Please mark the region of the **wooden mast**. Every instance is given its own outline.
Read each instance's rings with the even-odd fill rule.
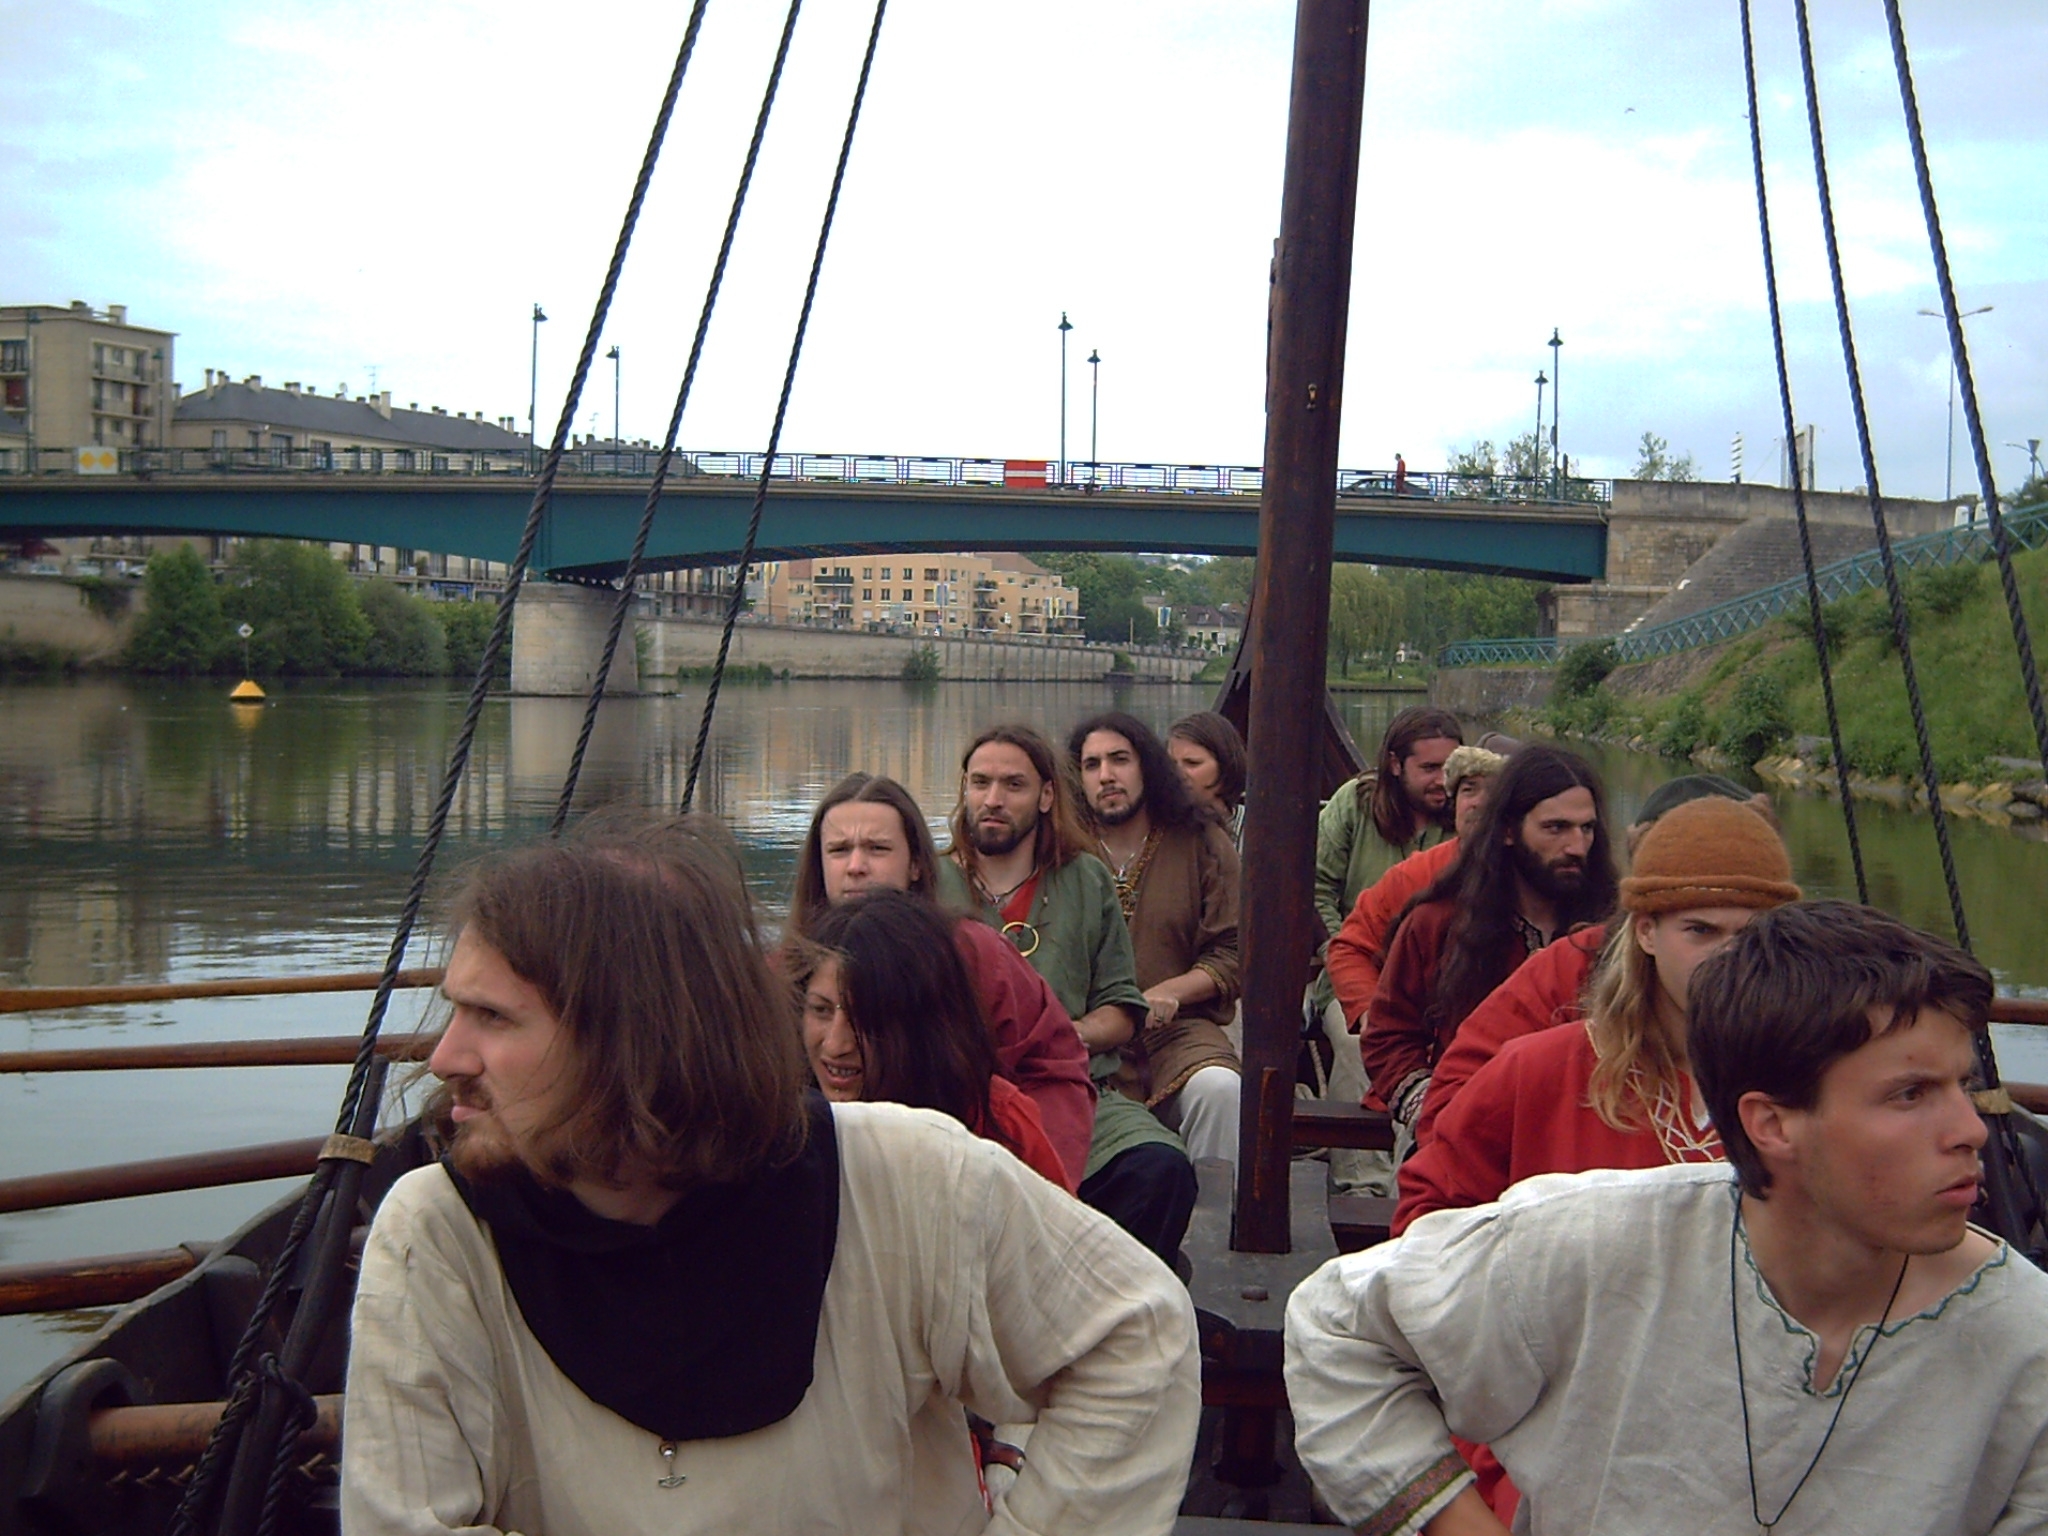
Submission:
[[[1303,748],[1320,737],[1328,708],[1325,661],[1338,451],[1362,113],[1369,0],[1299,0],[1280,229],[1274,261],[1259,553],[1246,645],[1251,648],[1250,760],[1244,865],[1259,872],[1258,900],[1243,902],[1245,1099],[1232,1247],[1246,1252],[1281,1253],[1288,1251],[1292,1108],[1302,989],[1322,931],[1312,902],[1315,822],[1323,781],[1322,753]]]

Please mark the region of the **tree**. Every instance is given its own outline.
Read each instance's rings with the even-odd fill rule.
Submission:
[[[1674,482],[1692,482],[1699,478],[1695,462],[1690,452],[1674,458],[1669,455],[1669,444],[1665,439],[1647,429],[1641,436],[1633,478],[1641,480],[1662,480]]]
[[[1078,592],[1085,638],[1100,641],[1154,640],[1158,631],[1157,620],[1141,598],[1142,568],[1126,555],[1075,553],[1043,555],[1041,562],[1071,583]]]
[[[370,631],[361,662],[361,671],[373,675],[398,676],[442,676],[447,670],[447,637],[433,610],[436,605],[410,593],[392,581],[372,580],[358,585],[357,596]]]
[[[354,586],[341,565],[322,546],[281,540],[255,540],[236,549],[223,604],[230,621],[248,622],[256,632],[250,644],[254,667],[260,672],[327,676],[361,667],[371,633]]]
[[[211,671],[229,642],[228,624],[211,573],[191,545],[181,543],[176,549],[151,556],[145,571],[146,609],[128,646],[127,663],[141,671],[189,675]]]
[[[497,603],[487,598],[432,604],[434,617],[440,622],[445,638],[446,671],[451,675],[465,680],[474,677],[497,615]],[[510,645],[500,654],[495,671],[495,679],[502,682],[509,677]]]

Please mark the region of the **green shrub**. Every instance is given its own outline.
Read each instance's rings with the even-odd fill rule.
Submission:
[[[1602,641],[1597,643],[1577,645],[1566,651],[1557,666],[1553,694],[1553,699],[1570,700],[1591,695],[1620,662],[1613,641]]]
[[[233,649],[218,591],[204,561],[188,543],[152,556],[145,569],[146,608],[127,647],[127,663],[139,671],[188,675],[208,672]]]
[[[1670,715],[1658,730],[1654,739],[1657,750],[1664,755],[1677,758],[1687,758],[1710,737],[1710,725],[1703,702],[1697,693],[1688,693],[1681,696]]]
[[[357,598],[370,630],[359,669],[366,674],[385,676],[443,676],[447,671],[447,641],[445,631],[432,609],[436,606],[389,581],[373,580],[358,584]]]
[[[1959,613],[1979,587],[1985,566],[1974,561],[1964,563],[1914,572],[1905,578],[1903,585],[1910,616],[1917,620],[1924,615],[1948,618]]]
[[[916,648],[904,661],[900,674],[903,681],[916,683],[935,682],[941,677],[942,667],[938,647],[931,645],[924,645]]]
[[[457,679],[473,679],[497,616],[497,603],[493,599],[479,598],[433,604],[433,615],[439,620],[444,634],[447,672]],[[494,672],[494,681],[503,682],[510,678],[510,644],[499,654]]]
[[[1720,745],[1740,766],[1747,768],[1790,736],[1792,725],[1785,690],[1776,677],[1766,673],[1751,673],[1738,683],[1722,724]]]
[[[1134,675],[1136,671],[1135,663],[1130,655],[1123,651],[1113,651],[1111,669],[1111,674]]]
[[[342,566],[322,545],[265,539],[252,541],[236,549],[221,604],[230,622],[248,622],[255,631],[250,647],[255,672],[331,676],[360,670],[372,635],[356,587]]]

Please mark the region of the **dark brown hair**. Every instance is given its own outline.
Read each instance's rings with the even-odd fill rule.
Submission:
[[[1747,1093],[1760,1092],[1779,1105],[1801,1110],[1816,1106],[1827,1069],[1881,1034],[1913,1024],[1924,1008],[1945,1011],[1973,1033],[1984,1031],[1995,987],[1990,972],[1973,956],[1873,908],[1843,901],[1793,903],[1761,914],[1694,972],[1689,985],[1688,1058],[1702,1097],[1746,1194],[1765,1199],[1773,1180],[1740,1121],[1739,1102]]]
[[[1382,741],[1372,784],[1370,807],[1374,826],[1382,840],[1397,847],[1405,845],[1413,836],[1417,816],[1449,824],[1451,808],[1448,803],[1443,813],[1432,814],[1413,804],[1407,796],[1400,769],[1420,741],[1444,737],[1463,744],[1462,725],[1451,712],[1427,706],[1410,706],[1399,711],[1391,720]]]
[[[937,849],[920,807],[900,783],[892,779],[855,772],[836,784],[816,807],[798,858],[786,931],[791,934],[807,934],[817,914],[830,904],[824,882],[822,857],[823,821],[830,809],[849,803],[874,803],[894,808],[901,822],[912,864],[911,892],[936,899]]]
[[[1078,809],[1078,795],[1072,775],[1045,737],[1029,725],[1011,723],[989,727],[979,734],[963,753],[961,795],[949,825],[952,841],[948,851],[965,868],[970,868],[974,845],[968,820],[965,796],[965,776],[969,762],[980,748],[991,743],[1007,744],[1024,752],[1041,780],[1055,787],[1052,808],[1040,816],[1036,831],[1035,856],[1040,869],[1057,869],[1093,846]]]
[[[558,1186],[583,1177],[612,1183],[643,1170],[671,1189],[740,1181],[797,1155],[804,1143],[808,1065],[788,1026],[788,994],[764,959],[735,843],[708,816],[680,819],[606,814],[588,819],[567,836],[486,858],[468,872],[454,898],[448,944],[465,935],[489,947],[539,993],[574,1047],[551,1113],[515,1151],[535,1177]]]
[[[993,1036],[954,939],[952,922],[931,900],[890,889],[880,889],[837,902],[819,913],[809,934],[789,947],[791,976],[800,993],[827,957],[839,961],[841,1000],[862,1049],[863,1098],[944,1111],[976,1133],[1008,1143],[994,1122],[990,1106],[990,1080],[999,1070]]]
[[[1578,787],[1590,791],[1597,819],[1595,836],[1585,862],[1585,881],[1576,899],[1556,902],[1559,933],[1605,918],[1615,907],[1619,884],[1605,823],[1605,793],[1599,776],[1583,758],[1554,746],[1533,743],[1513,754],[1489,787],[1479,825],[1470,837],[1460,840],[1458,856],[1436,881],[1407,904],[1394,931],[1418,905],[1450,899],[1457,909],[1445,937],[1435,986],[1425,1014],[1439,1032],[1459,1023],[1506,978],[1502,956],[1509,952],[1518,907],[1515,850],[1521,824],[1538,803]]]
[[[1151,823],[1165,829],[1185,828],[1214,819],[1213,813],[1200,804],[1157,736],[1144,724],[1123,711],[1099,713],[1077,724],[1068,736],[1068,767],[1079,777],[1083,747],[1088,736],[1099,731],[1121,735],[1130,745],[1140,768],[1144,808]],[[1081,797],[1081,816],[1092,828],[1097,822],[1084,791]]]
[[[1242,736],[1228,718],[1215,711],[1199,711],[1185,716],[1174,722],[1167,732],[1167,740],[1182,739],[1208,752],[1217,762],[1219,773],[1215,794],[1227,811],[1234,813],[1243,800],[1247,777],[1247,754]]]

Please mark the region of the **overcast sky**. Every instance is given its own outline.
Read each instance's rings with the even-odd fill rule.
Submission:
[[[525,421],[532,303],[547,308],[538,354],[543,437],[556,417],[682,24],[685,4],[492,0],[0,0],[0,302],[126,302],[133,321],[176,331],[179,382],[197,389],[206,368],[367,392]],[[893,0],[783,444],[794,449],[1034,457],[1058,451],[1060,312],[1070,314],[1069,456],[1087,457],[1090,349],[1101,352],[1100,456],[1109,461],[1257,463],[1267,264],[1277,223],[1293,7],[1278,0],[1040,0],[1032,6]],[[1438,467],[1453,447],[1528,430],[1552,327],[1564,337],[1562,438],[1585,473],[1626,473],[1645,428],[1726,479],[1731,436],[1745,435],[1750,479],[1776,478],[1780,429],[1764,309],[1734,0],[1380,0],[1373,9],[1343,463]],[[2048,14],[2038,0],[1907,1],[1906,20],[1953,267],[1964,307],[1995,306],[1968,325],[2001,485],[2018,483],[2026,458],[2005,443],[2048,434]],[[1883,486],[1896,494],[1941,494],[1948,370],[1934,287],[1878,0],[1817,0],[1815,26],[1835,199]],[[765,439],[871,0],[808,0],[682,440],[695,448],[757,448]],[[715,0],[603,343],[623,348],[623,428],[630,438],[663,431],[783,10],[780,0]],[[1862,481],[1827,287],[1787,0],[1759,0],[1764,117],[1800,421],[1818,423],[1821,484]],[[600,360],[575,425],[610,433],[612,371]],[[1959,447],[1958,490],[1975,482]]]

